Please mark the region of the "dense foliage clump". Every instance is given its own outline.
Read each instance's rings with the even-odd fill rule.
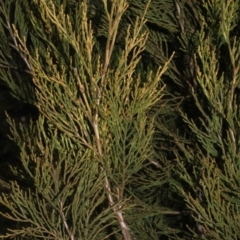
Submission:
[[[240,133],[239,116],[240,48],[239,36],[240,4],[238,0],[180,1],[99,0],[95,1],[87,0],[77,1],[51,0],[8,0],[0,2],[0,31],[1,35],[0,54],[0,109],[1,135],[0,170],[0,233],[2,238],[29,239],[122,239],[126,240],[135,239],[239,239],[240,173],[239,137]]]

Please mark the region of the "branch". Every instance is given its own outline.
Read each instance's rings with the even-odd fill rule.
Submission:
[[[4,25],[8,30],[13,40],[13,42],[14,44],[9,43],[9,45],[17,51],[27,66],[28,70],[26,72],[33,74],[33,71],[31,66],[28,60],[27,59],[26,54],[24,54],[22,50],[20,48],[17,41],[16,35],[18,36],[16,29],[14,29],[14,32],[11,26],[10,22],[8,18],[5,10],[4,1],[1,1],[2,5],[1,11],[5,19],[6,23]],[[23,46],[25,46],[22,43],[20,44]],[[19,37],[18,39],[20,40]]]
[[[61,199],[59,202],[60,207],[59,212],[63,221],[64,225],[69,236],[71,240],[74,240],[74,236],[73,232],[70,231],[72,230],[70,230],[67,222],[66,219],[63,208],[63,202]]]
[[[103,157],[102,147],[100,139],[99,128],[98,121],[99,123],[99,116],[98,111],[100,104],[102,96],[102,90],[106,75],[109,65],[115,42],[119,24],[122,15],[125,11],[127,7],[127,3],[123,0],[118,2],[118,6],[116,1],[114,1],[113,4],[109,20],[109,30],[106,47],[105,58],[104,64],[102,70],[101,82],[97,89],[97,96],[95,112],[92,123],[96,139],[96,143],[99,156],[101,160]],[[112,194],[111,186],[105,170],[102,165],[101,170],[103,171],[105,179],[105,188],[107,192],[107,195],[110,206],[112,207],[117,216],[120,225],[124,240],[131,240],[131,237],[128,226],[124,220],[123,215],[119,207],[114,207],[116,205],[113,199]],[[120,195],[118,200],[120,201]]]

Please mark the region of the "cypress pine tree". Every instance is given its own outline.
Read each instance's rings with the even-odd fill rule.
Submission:
[[[239,208],[240,204],[239,191],[239,106],[240,56],[239,27],[240,5],[239,1],[203,1],[199,14],[201,21],[200,28],[196,35],[197,44],[192,61],[193,83],[189,91],[192,96],[193,105],[191,114],[187,111],[180,110],[181,117],[188,133],[184,136],[174,133],[170,130],[172,136],[175,141],[176,178],[177,182],[174,183],[179,194],[182,195],[187,208],[190,212],[196,224],[196,225],[189,228],[193,239],[200,237],[204,239],[239,239],[240,235],[239,226],[240,215]]]
[[[135,239],[151,237],[156,239],[161,235],[173,234],[178,231],[164,224],[164,214],[177,214],[164,206],[151,194],[165,182],[162,172],[153,172],[152,166],[159,165],[154,161],[152,140],[154,132],[153,118],[147,113],[154,112],[153,105],[162,99],[164,86],[161,82],[161,77],[166,70],[171,58],[156,70],[144,69],[140,60],[148,35],[144,28],[147,5],[140,16],[124,30],[125,38],[124,49],[116,45],[116,38],[121,20],[128,6],[127,1],[104,1],[100,4],[104,10],[108,32],[106,41],[99,42],[95,37],[88,16],[88,10],[86,0],[79,3],[55,1],[19,1],[16,6],[13,1],[1,2],[1,31],[4,38],[1,48],[1,58],[4,65],[1,77],[7,83],[15,97],[36,106],[40,114],[36,121],[31,120],[27,126],[19,125],[9,118],[12,140],[20,147],[19,166],[11,168],[17,178],[9,183],[10,193],[2,193],[0,202],[4,208],[1,212],[2,216],[19,223],[15,226],[11,226],[4,236],[37,239]],[[14,61],[15,54],[19,57],[19,62]]]
[[[10,164],[14,177],[9,177],[10,182],[1,183],[6,192],[1,196],[2,216],[18,223],[7,226],[13,231],[5,232],[5,237],[44,239],[233,239],[239,239],[239,157],[238,148],[239,128],[238,117],[240,51],[239,36],[240,2],[235,0],[167,1],[120,1],[72,1],[50,0],[18,1],[9,0],[1,3],[1,78],[17,99],[35,106],[39,112],[39,117],[27,125],[20,125],[9,118],[13,140],[19,147],[20,154],[18,163]]]
[[[179,236],[180,239],[239,239],[240,234],[239,227],[239,208],[240,204],[239,193],[239,104],[239,69],[240,65],[239,20],[240,6],[239,1],[202,1],[196,7],[197,11],[196,18],[197,23],[194,28],[184,13],[188,12],[189,5],[184,6],[176,2],[178,19],[181,33],[179,38],[181,47],[179,53],[184,53],[187,64],[187,68],[183,68],[181,81],[180,85],[185,83],[185,93],[179,89],[185,97],[177,106],[174,111],[179,116],[172,126],[163,125],[162,117],[156,121],[158,136],[164,136],[167,141],[172,143],[168,150],[173,152],[172,159],[164,163],[172,166],[170,185],[178,197],[179,202],[176,206],[184,208],[186,215],[184,223],[186,232]]]

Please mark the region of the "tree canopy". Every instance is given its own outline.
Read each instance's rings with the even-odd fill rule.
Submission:
[[[144,239],[239,239],[240,205],[239,114],[240,50],[239,34],[240,14],[240,1],[214,0],[189,1],[165,0],[161,1],[117,0],[80,0],[31,0],[7,0],[0,2],[0,31],[1,35],[0,54],[0,93],[1,105],[0,120],[3,127],[1,131],[0,167],[7,170],[0,172],[0,221],[2,238],[29,239],[97,239]]]

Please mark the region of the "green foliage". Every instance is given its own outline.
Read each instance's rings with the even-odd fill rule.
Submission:
[[[40,115],[37,121],[18,128],[14,121],[9,120],[12,133],[12,139],[19,147],[22,167],[12,168],[13,173],[18,176],[18,180],[10,185],[11,193],[2,194],[0,202],[8,211],[0,213],[6,218],[18,222],[18,228],[7,232],[5,237],[32,237],[36,239],[110,239],[131,239],[139,236],[139,229],[146,225],[158,229],[155,235],[176,233],[163,223],[163,214],[175,214],[175,212],[159,205],[152,208],[154,197],[141,199],[148,189],[162,184],[164,178],[152,177],[151,182],[144,180],[141,173],[145,171],[146,178],[150,177],[151,171],[147,169],[154,151],[151,144],[154,131],[153,120],[147,116],[153,105],[163,97],[163,87],[160,81],[171,59],[156,71],[149,71],[144,74],[138,66],[148,35],[143,29],[145,23],[146,7],[141,18],[137,18],[134,24],[126,28],[124,50],[115,49],[116,36],[121,19],[128,6],[126,1],[103,2],[109,30],[107,36],[105,49],[100,50],[94,38],[90,23],[87,18],[87,3],[83,2],[76,5],[74,10],[68,10],[67,5],[46,1],[21,2],[14,9],[14,25],[10,26],[10,19],[12,6],[10,2],[1,6],[3,15],[2,26],[6,26],[7,36],[11,38],[10,47],[2,55],[11,55],[12,48],[16,50],[22,62],[24,71],[28,74],[29,82],[19,86],[8,67],[1,77],[6,81],[16,97],[24,99],[38,108]],[[32,86],[32,92],[27,92],[25,86]],[[138,217],[138,223],[135,227],[134,217]],[[15,16],[25,16],[19,19]]]
[[[116,0],[80,1],[48,0],[18,1],[8,0],[1,4],[0,78],[5,83],[1,91],[2,111],[15,109],[17,100],[34,105],[39,110],[39,117],[28,124],[19,124],[10,118],[11,139],[19,148],[19,161],[16,165],[10,163],[9,179],[1,174],[1,215],[9,221],[9,230],[2,229],[3,238],[28,239],[214,239],[239,239],[239,171],[239,101],[240,59],[239,28],[240,4],[237,0],[168,1],[135,1]],[[10,93],[16,100],[8,101]]]
[[[197,223],[195,227],[190,227],[194,238],[198,239],[199,235],[205,239],[239,239],[239,208],[240,204],[239,193],[239,122],[239,91],[238,87],[240,78],[239,64],[240,54],[240,43],[236,40],[240,34],[235,30],[237,21],[239,24],[239,3],[235,1],[228,2],[222,1],[211,3],[209,1],[204,4],[203,10],[208,13],[200,15],[201,21],[201,28],[197,34],[198,42],[194,57],[195,70],[193,75],[195,83],[190,88],[197,114],[194,115],[182,109],[180,111],[184,124],[191,135],[186,142],[186,134],[183,139],[180,132],[174,133],[166,127],[164,131],[174,139],[175,144],[173,148],[175,159],[175,167],[176,180],[173,184],[182,196],[186,204],[187,208],[191,211],[192,217]],[[209,18],[208,14],[216,14],[221,17],[221,21],[216,24],[214,29],[210,29],[215,18]]]

